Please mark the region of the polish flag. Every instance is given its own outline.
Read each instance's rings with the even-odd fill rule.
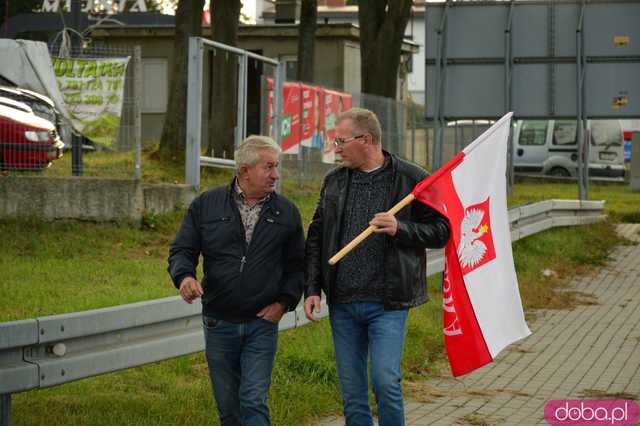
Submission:
[[[466,148],[433,174],[418,184],[412,193],[417,200],[432,207],[448,218],[451,229],[451,237],[445,248],[446,255],[443,288],[443,323],[445,344],[453,375],[458,376],[468,373],[492,361],[502,349],[514,342],[527,336],[531,333],[525,321],[513,260],[506,197],[506,164],[508,139],[512,112],[503,117]]]

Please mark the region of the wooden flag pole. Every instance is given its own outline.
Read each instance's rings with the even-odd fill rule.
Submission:
[[[329,259],[329,264],[334,265],[358,245],[364,240],[371,235],[376,227],[370,226],[366,229],[356,237],[348,244],[338,252],[334,256]],[[391,208],[387,213],[394,215],[400,210],[404,207],[409,204],[413,201],[415,197],[413,194],[409,194],[403,199]]]

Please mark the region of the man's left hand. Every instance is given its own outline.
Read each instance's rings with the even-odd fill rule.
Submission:
[[[376,227],[373,232],[378,234],[382,233],[387,234],[391,236],[395,236],[397,232],[397,228],[398,224],[396,219],[394,215],[387,213],[377,213],[374,217],[368,224],[372,225]]]
[[[265,307],[257,313],[257,317],[259,317],[263,319],[274,323],[278,323],[285,312],[285,308],[281,303],[275,302]]]

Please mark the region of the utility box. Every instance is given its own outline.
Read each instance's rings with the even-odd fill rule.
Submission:
[[[640,192],[640,132],[634,132],[631,143],[631,150],[630,173],[630,189],[635,192]]]

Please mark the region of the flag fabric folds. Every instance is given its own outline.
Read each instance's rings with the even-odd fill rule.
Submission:
[[[443,285],[443,324],[445,344],[453,375],[458,376],[468,373],[492,361],[500,351],[510,344],[531,334],[525,321],[513,259],[506,196],[506,173],[507,148],[512,112],[502,118],[444,166],[416,186],[412,193],[417,200],[432,207],[448,218],[451,228],[451,237],[445,248],[445,267]]]

